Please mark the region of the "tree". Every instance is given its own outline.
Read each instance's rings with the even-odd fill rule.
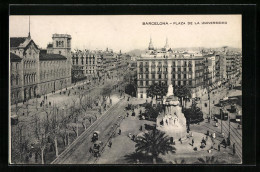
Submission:
[[[222,164],[227,162],[223,161],[220,161],[216,158],[213,156],[209,157],[207,155],[205,159],[201,158],[198,158],[198,161],[194,163],[201,164]]]
[[[164,155],[169,152],[175,153],[176,149],[170,141],[170,137],[168,137],[165,133],[155,129],[151,131],[150,131],[142,136],[138,136],[137,142],[135,146],[137,154],[138,153],[143,153],[147,156],[151,155],[153,160],[153,163],[156,164],[156,160],[160,154],[162,154]]]
[[[179,97],[181,101],[181,105],[183,106],[183,101],[185,102],[185,106],[186,108],[186,103],[191,97],[191,92],[189,88],[185,86],[175,86],[174,93],[175,96]]]
[[[146,103],[145,106],[145,112],[146,116],[150,118],[155,119],[157,118],[160,112],[162,112],[163,107],[161,106],[163,105],[158,105],[154,108],[150,103]]]
[[[183,158],[181,161],[179,161],[175,159],[174,161],[170,161],[171,164],[186,164],[186,162]]]
[[[160,84],[156,83],[152,85],[147,89],[147,95],[148,97],[152,97],[152,98],[156,97],[156,101],[158,99],[158,95],[162,100],[162,97],[166,95],[167,93],[167,88],[164,84]]]
[[[192,108],[186,109],[184,107],[183,111],[184,115],[187,120],[187,125],[200,122],[204,120],[203,115],[203,114],[200,108],[196,106],[196,103],[193,103],[191,107]]]

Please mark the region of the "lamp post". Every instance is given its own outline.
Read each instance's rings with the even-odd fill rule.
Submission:
[[[228,118],[229,118],[229,135],[228,133],[229,140],[230,138],[230,114]]]
[[[221,107],[220,112],[221,124],[221,135],[222,133],[222,123],[223,111],[223,107]]]

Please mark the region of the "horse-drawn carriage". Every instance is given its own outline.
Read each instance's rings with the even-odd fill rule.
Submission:
[[[93,135],[91,139],[93,143],[94,144],[90,147],[89,152],[93,154],[95,158],[96,157],[99,157],[100,155],[100,149],[103,144],[102,142],[98,140],[99,138],[100,131],[99,133],[99,131],[95,131],[94,130]]]
[[[99,138],[99,136],[100,132],[98,131],[94,131],[92,138],[91,138],[93,143],[97,141]]]
[[[95,158],[96,157],[100,157],[100,149],[103,144],[101,141],[96,141],[92,146],[91,148],[90,146],[89,152],[93,154]]]

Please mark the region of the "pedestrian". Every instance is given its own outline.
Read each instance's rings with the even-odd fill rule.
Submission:
[[[194,144],[194,139],[192,139],[192,147]]]
[[[230,144],[230,138],[228,136],[227,141],[227,146],[230,146],[231,142]]]
[[[49,102],[50,107],[51,106],[51,102]]]
[[[209,136],[209,130],[207,130],[207,134],[205,135]]]
[[[120,128],[118,134],[121,135],[121,130]]]
[[[182,145],[182,141],[180,137],[179,140]]]
[[[127,111],[127,116],[128,118],[129,114]]]
[[[139,130],[142,131],[142,125],[141,125]]]
[[[220,151],[220,144],[218,144],[218,151]]]
[[[208,139],[208,134],[206,137],[206,142]]]
[[[110,140],[108,145],[111,149],[112,144],[112,140],[111,142]]]
[[[133,135],[132,138],[133,141],[135,141],[135,135]]]
[[[215,132],[214,131],[213,136],[214,140],[216,136]]]

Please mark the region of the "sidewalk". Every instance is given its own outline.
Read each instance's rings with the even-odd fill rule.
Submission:
[[[79,86],[80,86],[87,84],[85,82],[87,81],[81,81],[83,82],[78,82],[76,85],[72,84],[71,86],[67,87],[67,91],[68,90],[72,89],[72,87],[77,88]],[[39,98],[33,98],[26,101],[25,104],[27,103],[31,104],[29,103],[34,103],[36,99],[37,99],[37,100],[39,104],[40,102],[43,98],[44,95],[41,95],[41,97]],[[45,96],[49,97],[49,96],[57,94],[61,92],[66,91],[66,88],[62,88],[64,89],[57,90],[53,93],[51,93],[45,94]],[[22,106],[23,104],[23,102],[21,102],[16,105],[18,106]],[[16,104],[14,104],[10,106],[12,107],[10,108],[15,108]],[[95,87],[91,87],[91,88],[88,89],[90,90],[94,88]]]

